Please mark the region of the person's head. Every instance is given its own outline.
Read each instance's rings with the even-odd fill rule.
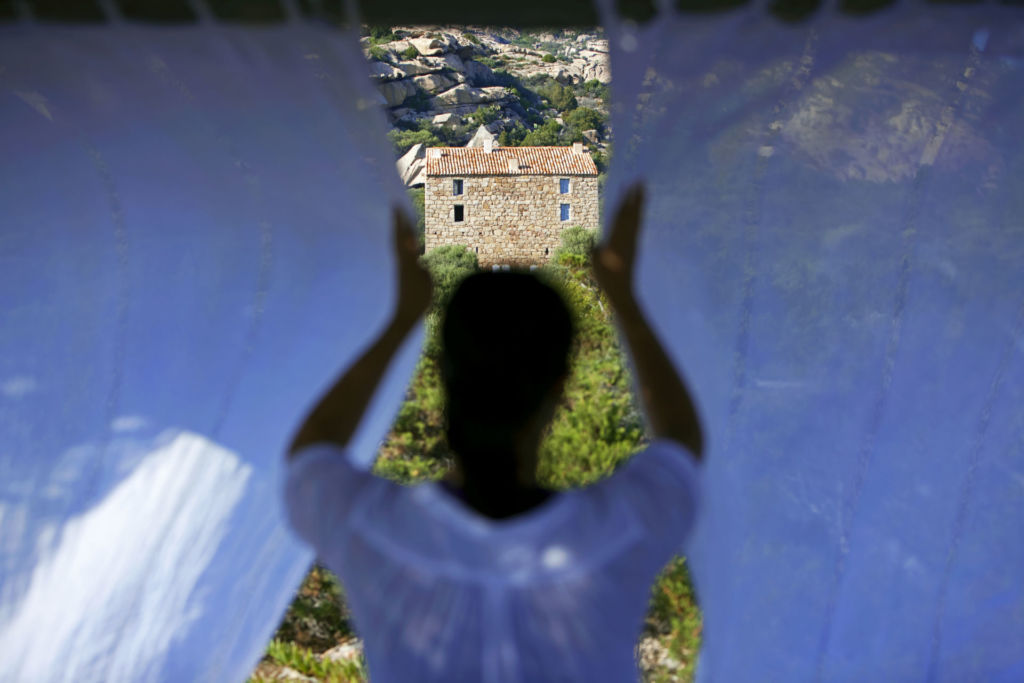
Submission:
[[[558,292],[531,275],[519,272],[484,272],[467,277],[455,291],[445,311],[442,327],[442,377],[447,396],[447,439],[466,475],[478,479],[507,476],[523,467],[535,468],[536,462],[529,460],[559,401],[567,371],[574,330],[571,314]]]

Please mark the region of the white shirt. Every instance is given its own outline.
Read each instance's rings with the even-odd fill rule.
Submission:
[[[368,669],[374,683],[425,681],[479,681],[487,683],[558,681],[637,681],[639,676],[633,653],[647,611],[653,579],[674,554],[681,552],[695,520],[700,501],[700,466],[680,445],[664,440],[653,443],[607,478],[591,486],[556,494],[539,506],[509,519],[495,520],[482,516],[433,482],[407,488],[353,467],[342,449],[324,443],[305,448],[290,462],[284,496],[291,526],[316,551],[322,563],[339,575],[357,629],[364,639]]]

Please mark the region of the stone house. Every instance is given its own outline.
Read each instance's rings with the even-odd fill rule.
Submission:
[[[561,244],[561,231],[567,227],[578,225],[591,230],[599,228],[598,169],[581,142],[569,147],[500,147],[487,139],[482,147],[427,148],[425,173],[425,247],[427,252],[439,246],[450,244],[463,245],[475,252],[482,267],[509,266],[524,267],[546,263]]]

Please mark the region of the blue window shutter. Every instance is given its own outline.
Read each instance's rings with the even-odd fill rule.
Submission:
[[[569,179],[560,179],[560,194],[569,194]]]
[[[569,221],[570,208],[570,204],[560,204],[560,216],[562,221]]]

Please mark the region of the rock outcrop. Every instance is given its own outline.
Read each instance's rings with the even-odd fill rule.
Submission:
[[[390,109],[408,107],[410,98],[417,98],[417,109],[430,116],[461,106],[500,102],[509,95],[500,85],[500,80],[489,64],[499,62],[505,71],[520,79],[547,76],[564,85],[576,85],[593,79],[605,83],[610,81],[607,40],[596,32],[559,36],[546,32],[532,37],[536,47],[527,47],[523,36],[510,29],[500,32],[476,28],[456,29],[441,27],[394,27],[397,39],[371,46],[369,38],[363,38],[365,52],[372,59],[369,70]]]
[[[426,179],[425,170],[426,147],[421,142],[412,146],[396,163],[396,168],[403,183],[406,187],[412,187],[424,184]]]

